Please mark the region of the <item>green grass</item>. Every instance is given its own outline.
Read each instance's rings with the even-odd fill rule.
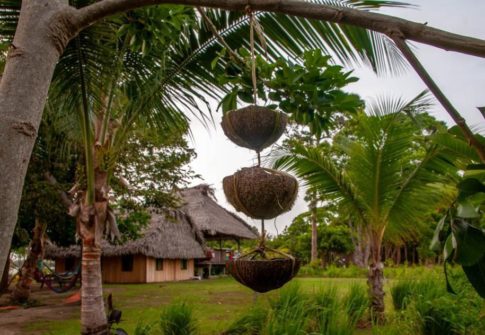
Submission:
[[[123,311],[122,323],[118,326],[125,329],[131,335],[135,334],[136,325],[153,325],[154,330],[160,330],[160,317],[165,307],[175,302],[186,302],[191,308],[201,335],[220,334],[232,326],[236,320],[246,317],[254,303],[254,295],[252,291],[242,286],[231,278],[223,278],[211,280],[151,284],[115,285],[104,285],[105,294],[113,293],[114,307]],[[315,296],[326,289],[333,288],[337,290],[340,300],[345,302],[348,296],[353,296],[347,303],[352,310],[361,313],[358,309],[359,301],[365,298],[361,292],[352,292],[355,283],[362,285],[366,285],[366,279],[360,275],[355,278],[350,277],[346,278],[299,277],[295,279],[303,293]],[[392,296],[390,290],[405,280],[416,280],[422,277],[431,277],[433,287],[444,289],[444,280],[441,268],[407,267],[385,269],[387,280],[385,285],[386,297],[385,295],[386,311],[392,321],[395,315],[399,316],[399,311],[394,311]],[[79,334],[79,307],[75,307],[66,319],[31,323],[24,329],[25,333],[46,334]],[[256,307],[269,307],[270,303],[279,297],[280,289],[266,294],[258,295],[256,301]],[[370,329],[359,329],[353,335],[369,335],[373,333]],[[395,330],[386,326],[379,332],[373,332],[377,334],[390,334]],[[343,276],[357,272],[353,269],[343,269]],[[395,331],[402,331],[402,326],[396,321]],[[338,269],[332,269],[332,275],[338,276]]]
[[[148,324],[154,324],[155,328],[159,329],[160,316],[163,308],[174,301],[185,301],[193,308],[194,316],[198,321],[198,325],[202,335],[219,334],[230,326],[232,322],[245,313],[249,307],[253,305],[254,297],[253,292],[239,284],[231,278],[222,278],[213,280],[150,284],[122,285],[104,285],[105,294],[112,293],[115,307],[123,311],[122,322],[119,326],[125,329],[129,334],[133,334],[137,324],[141,321]],[[353,283],[357,282],[365,284],[365,278],[297,278],[303,292],[310,293],[315,293],[326,287],[331,286],[336,287],[343,295],[349,290]],[[80,330],[79,321],[79,314],[70,319],[63,320],[35,322],[27,326],[26,331],[38,331],[43,334],[79,334]],[[279,290],[258,296],[256,304],[267,305],[270,297],[275,297],[279,294]]]

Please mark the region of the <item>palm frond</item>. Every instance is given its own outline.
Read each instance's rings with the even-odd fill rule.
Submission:
[[[290,152],[284,153],[285,152],[276,153],[273,165],[276,168],[283,169],[294,174],[313,189],[318,191],[319,193],[339,202],[341,206],[349,208],[350,207],[360,220],[365,221],[364,209],[361,202],[356,193],[352,184],[347,175],[338,168],[320,148],[307,148],[300,144],[296,144]]]

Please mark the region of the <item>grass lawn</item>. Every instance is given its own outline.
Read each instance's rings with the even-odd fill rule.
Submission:
[[[104,285],[105,294],[113,293],[114,307],[123,310],[123,322],[119,325],[132,335],[138,322],[156,324],[157,329],[161,309],[166,305],[174,301],[181,300],[187,301],[194,309],[195,316],[199,322],[199,328],[202,335],[219,334],[235,319],[254,302],[254,296],[252,291],[244,287],[231,278],[209,280],[166,283],[160,284]],[[62,320],[35,322],[28,325],[25,331],[30,333],[43,334],[79,334],[79,312],[71,317]],[[300,283],[302,290],[310,293],[316,291],[325,286],[335,286],[342,294],[346,291],[351,283],[358,282],[365,285],[365,279],[361,278],[297,278],[293,280]],[[274,291],[268,294],[258,295],[256,304],[265,304],[279,291]],[[361,331],[357,334],[368,334]],[[392,305],[388,300],[388,306]],[[389,294],[386,299],[390,299]]]

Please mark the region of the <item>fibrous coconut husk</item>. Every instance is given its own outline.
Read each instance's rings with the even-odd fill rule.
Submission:
[[[298,259],[290,258],[280,258],[276,259],[260,259],[256,260],[246,259],[238,259],[229,261],[226,266],[229,273],[239,282],[257,292],[264,293],[281,287],[293,278],[298,273],[300,266],[300,262]]]
[[[223,187],[227,200],[233,205],[236,210],[244,213],[250,217],[257,219],[271,219],[291,209],[297,196],[298,188],[298,183],[296,179],[287,173],[270,169],[258,167],[242,168],[232,176],[226,176],[223,180]]]
[[[276,142],[284,132],[287,122],[287,116],[283,113],[275,111],[269,108],[253,105],[230,111],[223,116],[221,124],[223,130],[225,134],[231,141],[240,146],[255,150],[258,152]]]

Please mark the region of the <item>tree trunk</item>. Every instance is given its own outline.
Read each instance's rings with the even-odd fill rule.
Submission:
[[[369,266],[368,280],[368,284],[370,292],[370,296],[371,300],[370,304],[371,313],[373,320],[379,322],[383,321],[385,308],[384,299],[385,294],[384,291],[384,271],[383,273],[384,266],[382,262],[373,262]]]
[[[35,142],[52,75],[56,64],[69,38],[69,21],[65,16],[73,13],[71,9],[57,1],[43,0],[23,0],[20,16],[13,42],[8,52],[6,65],[0,85],[0,222],[0,268],[4,269],[17,219],[24,180],[33,146]]]
[[[0,283],[0,294],[7,291],[8,290],[9,280],[10,259],[10,251],[7,258],[7,261],[4,269],[3,272]]]
[[[78,231],[83,243],[82,254],[82,275],[81,298],[81,333],[84,335],[103,335],[108,334],[108,329],[107,320],[103,298],[101,266],[101,253],[100,242],[102,238],[107,218],[108,208],[108,198],[107,173],[96,169],[95,172],[95,201],[94,205],[90,205],[80,204],[80,210],[77,216]],[[85,201],[85,193],[81,200]]]
[[[311,238],[311,263],[317,264],[318,260],[318,242],[317,221],[317,212],[316,195],[313,191],[312,198],[310,202],[311,220],[312,229]]]
[[[101,270],[101,248],[91,241],[83,240],[82,257],[82,275],[81,298],[81,334],[86,335],[104,335],[108,334],[107,321],[103,298]]]
[[[369,254],[368,249],[369,245],[368,240],[366,237],[365,232],[362,228],[362,226],[358,225],[354,227],[350,219],[348,224],[351,229],[357,231],[356,238],[352,233],[351,237],[354,247],[354,251],[352,255],[352,260],[355,265],[362,268],[366,268],[368,263]]]
[[[43,241],[45,226],[37,217],[33,231],[33,235],[29,250],[29,253],[20,271],[20,278],[12,292],[12,300],[19,303],[24,303],[30,299],[32,282],[34,278],[34,272],[36,269],[38,260],[42,258],[44,248],[43,247]]]
[[[381,245],[383,232],[375,232],[371,234],[370,242],[371,248],[371,261],[369,265],[368,277],[368,281],[370,301],[370,309],[372,318],[375,322],[380,323],[384,320],[385,303],[384,302],[384,271],[383,273],[384,266],[381,260]]]

